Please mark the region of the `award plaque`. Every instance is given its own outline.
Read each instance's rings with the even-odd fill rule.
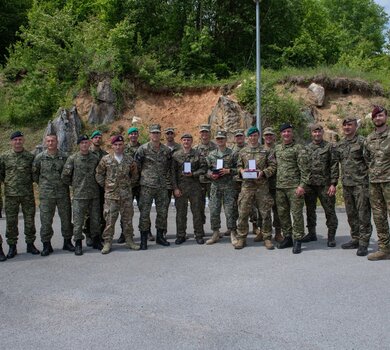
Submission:
[[[242,177],[244,179],[257,179],[258,173],[256,169],[256,161],[253,159],[252,159],[248,161],[248,170],[243,172]]]
[[[186,174],[190,174],[192,171],[191,167],[191,163],[189,162],[184,162],[183,167],[183,173]]]

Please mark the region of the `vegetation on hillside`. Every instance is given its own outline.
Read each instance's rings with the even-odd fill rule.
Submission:
[[[37,0],[28,1],[10,0],[0,5],[0,13],[15,14],[8,17],[6,28],[0,25],[0,55],[4,57],[0,93],[0,122],[20,125],[45,123],[61,105],[67,106],[81,89],[91,89],[101,77],[110,77],[120,97],[126,92],[126,78],[156,88],[217,85],[228,81],[240,80],[247,75],[246,71],[253,71],[255,66],[255,3],[251,0],[240,1],[232,0]],[[263,87],[265,94],[264,111],[276,105],[282,112],[294,113],[294,104],[275,99],[272,83],[277,75],[292,69],[304,69],[325,66],[337,71],[353,71],[381,81],[390,75],[390,58],[386,42],[388,18],[383,9],[372,0],[261,0],[261,41],[262,63],[267,72]],[[18,36],[12,29],[20,26]],[[254,102],[248,97],[248,105]]]

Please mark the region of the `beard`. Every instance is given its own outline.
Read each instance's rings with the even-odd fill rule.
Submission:
[[[386,123],[385,121],[381,122],[383,121],[378,121],[374,122],[375,127],[379,128],[387,124]]]

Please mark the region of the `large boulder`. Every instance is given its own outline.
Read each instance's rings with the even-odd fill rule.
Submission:
[[[213,109],[209,117],[209,124],[211,124],[211,129],[214,135],[216,130],[222,129],[227,131],[228,135],[228,141],[232,142],[234,135],[234,131],[238,129],[246,129],[254,124],[254,119],[253,115],[246,111],[236,102],[232,100],[225,96],[220,96],[216,105]]]
[[[116,116],[116,110],[115,106],[116,96],[112,89],[110,81],[106,79],[98,83],[97,90],[96,103],[92,104],[88,113],[88,123],[98,125],[103,124],[110,124],[115,120]]]
[[[116,95],[112,89],[111,84],[109,80],[106,79],[101,82],[98,83],[97,90],[97,100],[103,102],[109,103],[112,104],[114,103],[116,99]]]
[[[50,121],[49,122],[45,132],[43,140],[43,145],[46,135],[52,133],[56,133],[58,140],[58,149],[68,154],[71,154],[75,145],[77,144],[77,140],[80,135],[82,126],[80,117],[78,114],[76,107],[73,107],[69,110],[64,108],[60,108],[57,113],[57,115],[54,120]]]
[[[316,106],[320,107],[323,106],[325,99],[325,89],[321,85],[314,83],[312,83],[308,88],[308,93],[310,101]]]

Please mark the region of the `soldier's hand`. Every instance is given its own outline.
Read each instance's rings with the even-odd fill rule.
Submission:
[[[333,185],[331,185],[328,190],[327,193],[327,194],[329,197],[333,197],[336,193],[336,187]]]
[[[183,176],[189,177],[193,176],[192,173],[192,172],[188,173],[183,173]]]
[[[258,171],[257,179],[258,178],[259,179],[264,176],[264,172],[262,171]]]
[[[137,168],[137,164],[134,162],[132,162],[130,166],[130,170],[132,174],[136,173],[138,169]]]
[[[295,192],[296,196],[301,197],[305,194],[305,191],[303,187],[297,186],[299,187],[297,187]]]
[[[230,173],[230,169],[223,168],[219,170],[219,175],[222,176]]]
[[[180,189],[175,189],[174,192],[174,196],[177,197],[177,198],[182,196],[182,193]]]

